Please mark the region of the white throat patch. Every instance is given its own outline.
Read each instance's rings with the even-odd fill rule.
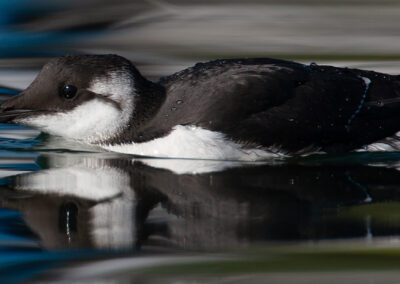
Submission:
[[[29,117],[17,120],[17,123],[35,127],[45,132],[56,135],[91,143],[103,141],[116,136],[127,127],[129,127],[129,123],[134,107],[134,96],[135,92],[133,79],[129,74],[121,72],[111,72],[106,77],[96,78],[91,84],[88,90],[108,98],[118,103],[121,107],[121,109],[116,108],[115,106],[100,99],[94,99],[86,102],[70,111]]]

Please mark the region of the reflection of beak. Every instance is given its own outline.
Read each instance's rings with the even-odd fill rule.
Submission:
[[[0,123],[4,123],[11,122],[15,119],[17,118],[26,116],[28,114],[40,112],[42,113],[45,112],[49,112],[45,110],[36,110],[28,109],[30,108],[25,106],[27,106],[26,102],[26,98],[24,92],[21,92],[21,93],[7,100],[0,104]]]

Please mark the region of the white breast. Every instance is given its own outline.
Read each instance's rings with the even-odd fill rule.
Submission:
[[[104,144],[99,146],[111,151],[138,155],[171,158],[207,159],[230,160],[235,160],[252,161],[285,156],[284,154],[272,151],[268,151],[256,148],[250,149],[245,149],[239,144],[229,140],[221,133],[208,130],[193,126],[185,126],[177,125],[170,134],[164,137],[155,139],[151,141],[142,143],[134,143],[114,145],[110,145]]]
[[[93,99],[67,112],[61,112],[53,114],[48,114],[36,116],[32,116],[25,118],[19,119],[16,121],[20,124],[31,126],[50,134],[56,135],[85,142],[90,143],[107,139],[116,135],[125,127],[129,120],[129,116],[125,115],[125,112],[120,111],[110,104],[97,99]]]

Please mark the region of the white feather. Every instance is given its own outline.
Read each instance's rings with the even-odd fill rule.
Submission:
[[[365,151],[372,152],[396,152],[400,151],[400,132],[397,132],[395,135],[391,136],[367,145],[361,148],[356,150],[356,152],[367,152]]]
[[[136,95],[134,84],[134,80],[130,73],[124,72],[116,72],[109,72],[106,76],[102,77],[98,77],[93,80],[90,85],[89,90],[98,94],[108,97],[117,102],[120,103],[122,108],[131,111],[127,114],[130,116],[134,106],[133,103],[134,96]]]
[[[177,125],[169,135],[146,142],[142,143],[134,143],[113,145],[101,144],[100,146],[106,149],[117,152],[147,156],[175,158],[209,159],[228,160],[237,160],[252,161],[285,156],[283,154],[256,148],[249,149],[245,149],[239,144],[229,140],[221,133],[208,130],[193,126],[187,126]]]

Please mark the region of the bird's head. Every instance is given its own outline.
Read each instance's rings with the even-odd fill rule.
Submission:
[[[76,55],[56,58],[45,64],[39,74],[29,87],[16,96],[0,104],[0,122],[15,123],[30,126],[45,132],[90,143],[103,142],[124,130],[128,125],[135,107],[135,99],[137,95],[136,83],[142,79],[141,75],[129,61],[119,56],[113,55]]]

